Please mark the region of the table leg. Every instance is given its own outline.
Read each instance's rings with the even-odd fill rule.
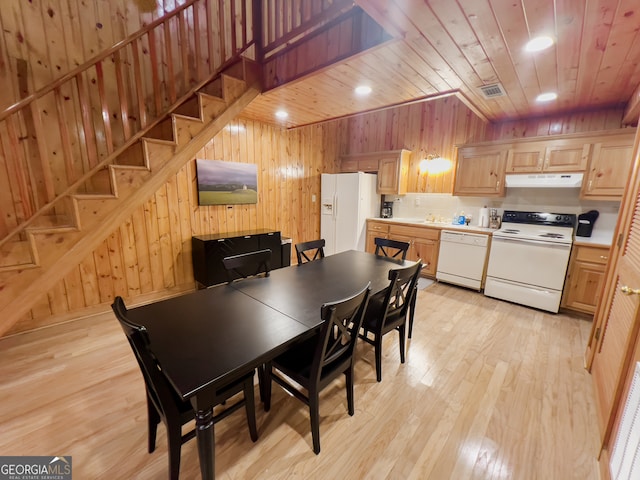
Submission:
[[[215,480],[215,450],[214,433],[213,408],[208,408],[207,410],[196,410],[196,433],[197,441],[202,480]]]

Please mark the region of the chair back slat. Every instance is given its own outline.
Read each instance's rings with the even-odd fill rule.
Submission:
[[[245,278],[262,274],[268,277],[271,267],[272,250],[268,249],[261,250],[226,257],[222,260],[227,273],[228,284],[238,278]]]
[[[364,316],[370,291],[370,282],[360,291],[354,295],[345,299],[325,304],[321,307],[321,317],[324,321],[321,328],[319,340],[311,370],[311,377],[319,379],[322,373],[322,369],[334,363],[353,356],[358,335]]]
[[[377,255],[405,260],[410,244],[406,242],[376,237],[374,241],[376,247],[375,254]]]
[[[127,310],[122,298],[118,295],[114,300],[112,308],[130,344],[142,373],[148,395],[160,413],[164,417],[179,415],[179,410],[177,406],[181,400],[166,378],[150,348],[148,333],[145,327],[133,323],[127,317]]]
[[[295,245],[296,252],[298,264],[301,264],[313,261],[322,258],[326,255],[324,254],[325,240],[323,239],[319,239],[306,242],[302,242]]]
[[[384,304],[386,307],[384,314],[380,318],[385,324],[397,319],[406,317],[422,266],[421,260],[418,260],[415,264],[405,268],[390,270],[389,275],[390,283],[385,296]]]

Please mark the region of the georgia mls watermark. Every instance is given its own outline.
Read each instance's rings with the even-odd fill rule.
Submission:
[[[0,480],[72,480],[72,456],[0,456]]]

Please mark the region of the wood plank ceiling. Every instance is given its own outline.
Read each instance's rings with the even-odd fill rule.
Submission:
[[[628,105],[640,83],[640,1],[634,0],[356,0],[357,4],[395,39],[379,46],[267,92],[254,101],[244,112],[250,118],[291,127],[305,125],[398,104],[449,94],[458,95],[482,117],[495,121]],[[557,41],[551,48],[535,53],[525,52],[524,47],[528,40],[539,35],[549,35]],[[500,82],[507,95],[490,99],[484,97],[479,87]],[[368,97],[356,97],[353,90],[359,84],[368,84],[373,90]],[[538,103],[535,97],[544,92],[557,92],[557,100],[546,103]],[[286,120],[277,120],[273,114],[280,108],[290,113]],[[631,114],[629,123],[636,124],[637,114]]]

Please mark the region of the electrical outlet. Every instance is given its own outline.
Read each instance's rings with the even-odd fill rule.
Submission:
[[[421,205],[421,201],[419,197],[417,198],[415,198],[414,202],[415,206],[419,206]]]

